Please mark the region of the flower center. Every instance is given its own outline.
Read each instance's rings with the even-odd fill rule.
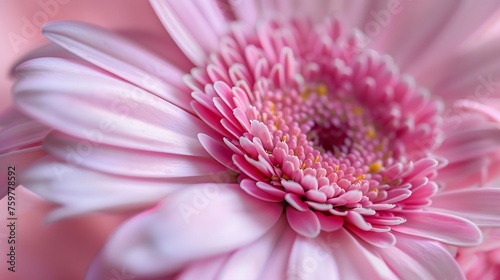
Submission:
[[[331,21],[314,26],[309,21],[294,20],[287,22],[267,22],[254,31],[234,28],[233,34],[222,41],[220,53],[212,55],[206,68],[193,70],[187,81],[193,90],[193,108],[200,117],[220,133],[231,157],[231,165],[218,156],[214,156],[239,174],[240,187],[252,196],[274,203],[284,203],[290,226],[304,236],[315,237],[321,230],[332,231],[342,226],[369,240],[363,232],[376,232],[390,234],[391,227],[405,222],[404,211],[423,208],[430,203],[430,197],[436,190],[436,186],[431,180],[436,173],[437,161],[431,158],[431,152],[439,143],[439,103],[429,99],[425,91],[414,86],[410,77],[400,75],[391,58],[372,51],[360,48],[355,36],[342,36],[339,23]],[[206,146],[208,152],[214,155],[219,154]]]

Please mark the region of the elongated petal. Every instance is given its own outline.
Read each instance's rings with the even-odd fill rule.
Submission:
[[[20,150],[8,153],[9,154],[0,155],[0,168],[5,171],[0,174],[0,180],[4,182],[0,188],[0,199],[7,195],[8,191],[8,187],[14,188],[21,184],[19,180],[19,175],[23,173],[26,168],[34,161],[43,156],[47,154],[42,150],[40,146],[34,147]],[[10,170],[14,173],[9,174]],[[13,185],[8,183],[14,183]]]
[[[142,207],[159,201],[169,193],[189,182],[169,182],[164,179],[160,180],[148,179],[135,179],[130,177],[109,175],[84,169],[78,166],[78,161],[67,163],[60,162],[50,156],[42,158],[20,174],[19,181],[22,185],[51,202],[62,204],[63,208],[58,209],[49,216],[49,220],[64,218],[70,216],[99,210],[114,209],[125,209]]]
[[[393,227],[394,230],[411,235],[428,238],[446,243],[451,245],[464,246],[469,246],[478,245],[482,240],[482,233],[476,225],[469,221],[459,217],[446,214],[426,211],[422,211],[420,212],[409,212],[404,214],[404,217],[408,220],[404,223]]]
[[[499,208],[500,194],[500,189],[468,189],[454,192],[444,192],[433,197],[432,207],[433,211],[444,212],[465,218],[473,222],[479,226],[496,227],[500,226],[500,212]]]
[[[314,238],[318,236],[321,230],[320,222],[318,218],[313,211],[309,210],[302,212],[297,210],[291,206],[286,207],[286,215],[291,228],[292,228],[297,232],[302,235],[310,238]]]
[[[231,280],[235,279],[244,280],[257,280],[262,279],[261,273],[268,264],[267,263],[276,247],[277,242],[287,225],[285,220],[281,219],[269,232],[256,241],[240,249],[239,249],[230,256],[220,272],[217,279],[222,280]]]
[[[84,139],[74,137],[58,132],[53,132],[47,136],[44,142],[44,149],[52,155],[63,161],[78,161],[79,165],[98,171],[110,173],[118,175],[148,178],[194,177],[199,176],[215,175],[226,171],[226,168],[219,164],[211,158],[207,157],[187,156],[118,147],[89,141]]]
[[[183,72],[166,62],[160,57],[121,36],[117,34],[89,24],[77,22],[64,21],[47,24],[43,30],[44,36],[64,48],[78,56],[144,89],[149,91],[162,98],[188,111],[192,110],[189,105],[190,100],[189,95],[189,91],[182,81]]]
[[[271,279],[278,279],[282,277],[287,274],[288,268],[288,258],[292,249],[295,239],[297,235],[294,230],[290,229],[289,227],[285,227],[276,243],[271,254],[267,260],[266,265],[261,272],[259,279],[265,279],[267,276]]]
[[[500,8],[497,1],[493,0],[487,0],[482,2],[482,6],[478,6],[471,2],[458,2],[459,6],[453,16],[428,45],[421,49],[423,59],[418,61],[410,71],[418,76],[429,75],[429,65],[435,65],[436,60],[442,59],[442,54],[445,54],[451,48],[471,37],[475,37],[470,35],[480,36],[481,26],[485,24],[489,20],[495,17]],[[464,16],[468,17],[467,21],[462,20]],[[435,9],[427,5],[429,9]],[[409,55],[408,59],[411,59],[412,55]],[[450,1],[456,3],[458,1]],[[472,9],[475,12],[471,13]]]
[[[108,244],[106,255],[140,275],[160,273],[170,273],[178,270],[190,262],[231,251],[246,245],[262,236],[273,227],[282,214],[283,205],[264,202],[253,198],[242,191],[237,185],[223,184],[207,184],[183,189],[168,196],[156,211],[137,216],[124,225],[115,235]]]
[[[436,242],[398,234],[397,237],[397,245],[391,248],[377,249],[377,252],[398,276],[403,279],[465,279],[464,274],[453,256]]]
[[[207,3],[201,4],[201,2],[194,1],[149,0],[152,6],[165,27],[179,46],[191,60],[195,64],[199,66],[204,65],[209,52],[217,50],[218,46],[218,41],[221,35],[226,32],[227,26],[221,13],[214,0],[202,1]]]
[[[354,236],[344,229],[336,230],[338,231],[320,235],[324,243],[322,254],[330,253],[335,259],[340,279],[398,279],[383,260],[370,247],[360,243]],[[368,264],[361,267],[358,264]]]
[[[321,239],[314,239],[298,236],[295,241],[291,253],[290,253],[287,276],[291,279],[314,279],[323,280],[346,279],[339,272],[336,261],[331,251],[329,251],[327,246],[321,242]]]
[[[84,65],[60,59],[40,59],[27,62],[18,68],[20,78],[14,87],[14,101],[23,112],[45,124],[71,135],[84,139],[126,147],[155,151],[191,155],[206,154],[197,140],[196,134],[205,131],[209,134],[206,127],[199,119],[163,100],[130,84],[104,75]]]
[[[0,151],[0,155],[8,153],[15,150],[35,146],[40,146],[43,139],[48,134],[50,130],[47,126],[43,125],[36,121],[29,119],[24,120],[26,121],[13,123],[12,125],[0,129],[0,140],[1,144]]]
[[[187,280],[210,279],[217,279],[219,273],[223,267],[227,262],[231,254],[222,254],[217,256],[204,259],[190,263],[179,275],[175,280]]]

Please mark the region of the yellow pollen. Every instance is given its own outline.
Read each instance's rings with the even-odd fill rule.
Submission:
[[[360,115],[364,112],[363,108],[358,106],[359,107],[355,107],[353,110],[354,115]]]
[[[355,182],[359,181],[365,178],[365,176],[366,175],[362,174],[360,175],[356,178]]]
[[[388,182],[388,178],[386,176],[382,175],[381,182],[381,183],[386,184]]]
[[[287,138],[288,137],[284,136],[283,135],[282,142],[285,142],[286,144],[287,139]]]
[[[314,162],[315,163],[317,163],[319,160],[319,156],[316,156]]]
[[[275,175],[273,175],[271,179],[274,181],[280,180],[279,179],[279,177]]]
[[[274,126],[277,131],[279,127],[278,128],[280,120],[280,115],[277,115],[277,117],[274,123]],[[274,109],[274,106],[273,107]]]
[[[375,130],[374,128],[370,126],[369,128],[368,126],[368,129],[366,133],[366,136],[371,139],[376,139],[376,135]]]
[[[302,91],[300,96],[303,101],[304,101],[308,98],[310,93],[308,92],[310,91],[308,87],[305,87],[303,91]]]
[[[291,179],[286,175],[282,175],[282,178],[286,180],[287,180]]]
[[[381,143],[375,147],[374,150],[376,152],[378,152],[382,150],[383,148],[383,144]]]
[[[379,194],[379,189],[377,188],[375,188],[371,191],[375,192],[376,196],[377,195]]]
[[[320,83],[316,89],[317,94],[320,96],[326,96],[328,93],[328,89],[326,85],[322,83]]]
[[[392,151],[390,151],[386,152],[383,156],[383,159],[388,159],[388,158],[392,157],[393,154]]]
[[[301,167],[302,171],[303,170],[306,168],[306,164],[304,162]]]
[[[272,102],[269,109],[272,114],[275,114],[275,104],[273,103]]]
[[[339,165],[337,165],[336,167],[335,165],[334,172],[340,171],[339,170]]]
[[[381,170],[382,168],[382,164],[379,162],[375,162],[369,165],[369,172],[371,173],[375,173]]]

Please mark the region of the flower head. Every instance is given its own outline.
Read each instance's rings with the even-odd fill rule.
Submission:
[[[44,28],[45,36],[81,59],[40,58],[24,63],[16,69],[20,78],[13,90],[17,108],[39,122],[46,156],[31,165],[20,182],[48,199],[64,205],[51,216],[56,219],[90,211],[150,207],[124,224],[113,236],[89,274],[97,279],[103,263],[126,267],[139,276],[167,275],[177,279],[285,279],[332,279],[461,278],[465,277],[449,248],[479,245],[483,239],[480,227],[500,226],[500,215],[494,200],[500,197],[500,189],[476,189],[474,184],[449,185],[455,173],[469,168],[468,163],[476,164],[468,179],[483,183],[494,178],[494,171],[484,175],[481,170],[493,171],[499,164],[494,144],[474,154],[462,154],[463,147],[477,146],[484,140],[497,142],[498,122],[496,109],[474,101],[459,101],[452,107],[453,99],[425,89],[412,76],[402,73],[392,57],[367,45],[364,35],[322,9],[321,1],[315,1],[314,11],[295,16],[265,4],[248,1],[232,7],[229,16],[222,13],[216,1],[155,1],[151,2],[161,21],[193,65],[189,73],[123,38],[93,26],[72,22],[51,23]],[[466,115],[457,129],[447,126],[454,117]],[[443,115],[446,108],[462,108],[460,114]],[[258,9],[272,8],[268,17],[259,18]],[[25,146],[14,146],[21,155],[33,152]],[[283,6],[292,10],[302,4],[283,1]]]

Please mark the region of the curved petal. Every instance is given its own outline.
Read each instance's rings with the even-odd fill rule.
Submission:
[[[106,255],[112,262],[113,258],[118,264],[126,266],[139,275],[169,274],[176,271],[193,261],[228,252],[246,245],[262,236],[272,228],[281,216],[283,211],[283,205],[276,203],[269,203],[253,198],[242,191],[237,184],[206,184],[182,189],[170,195],[163,200],[163,204],[157,209],[134,218],[122,226],[112,238],[106,249]]]
[[[398,234],[397,237],[397,245],[391,248],[377,249],[378,253],[390,267],[400,278],[407,279],[466,279],[459,265],[452,255],[436,242]]]
[[[446,214],[426,211],[422,211],[420,212],[405,212],[404,216],[407,220],[406,222],[400,225],[391,227],[393,230],[415,236],[422,237],[438,241],[452,245],[461,246],[472,246],[480,244],[482,241],[482,234],[480,230],[476,225],[469,221],[459,217]]]
[[[500,47],[500,38],[496,40],[462,50],[458,50],[447,60],[442,63],[442,67],[438,69],[440,75],[425,75],[421,75],[426,81],[426,86],[431,87],[435,93],[450,101],[462,98],[466,98],[487,103],[487,99],[493,97],[497,96],[500,91],[499,84],[500,66],[500,58],[497,51]]]
[[[327,246],[321,242],[321,239],[315,239],[298,236],[295,240],[292,250],[290,253],[287,276],[287,279],[311,279],[324,280],[351,279],[339,274],[339,269],[333,254],[327,250]]]
[[[324,242],[324,250],[330,253],[335,259],[340,279],[398,279],[391,270],[375,251],[372,250],[370,245],[361,242],[353,236],[346,230],[342,228],[337,231],[320,235]],[[364,264],[361,268],[359,264]]]
[[[493,0],[485,0],[480,6],[470,1],[451,1],[458,2],[459,6],[455,13],[448,23],[439,28],[439,32],[428,45],[421,50],[419,57],[423,58],[416,61],[409,71],[419,77],[419,74],[428,75],[428,70],[440,60],[444,54],[448,53],[450,49],[454,48],[459,44],[470,38],[474,39],[475,33],[479,33],[483,25],[489,20],[495,17],[500,8],[497,1]],[[434,8],[437,3],[432,1],[432,5],[427,4],[432,11],[435,12]],[[467,21],[462,20],[467,16]],[[413,59],[414,55],[408,58]],[[424,43],[429,43],[428,41]]]
[[[197,139],[197,133],[203,132],[210,135],[210,130],[202,121],[179,108],[153,95],[125,82],[103,74],[88,66],[67,60],[52,58],[31,60],[17,68],[20,78],[13,88],[15,102],[21,111],[47,125],[63,132],[80,138],[124,147],[188,155],[207,154]]]
[[[0,156],[0,168],[5,171],[0,174],[0,179],[3,183],[0,189],[0,199],[6,196],[8,192],[8,187],[16,187],[20,184],[19,180],[16,180],[20,174],[24,173],[25,169],[33,162],[46,154],[40,147],[34,147],[16,151],[6,154]],[[9,175],[9,171],[11,171],[9,167],[13,167],[14,170],[11,170],[17,175],[13,176]],[[15,185],[8,185],[8,182],[15,182]],[[14,180],[8,180],[9,177],[14,177]]]
[[[129,177],[109,175],[84,169],[78,166],[77,160],[66,163],[60,162],[49,156],[44,156],[19,175],[19,182],[24,186],[49,201],[62,204],[63,208],[56,209],[47,219],[54,220],[89,212],[101,210],[137,208],[150,205],[160,200],[175,189],[183,187],[183,184],[193,184],[185,180],[181,182],[149,179],[137,179]]]
[[[432,210],[438,212],[443,212],[462,217],[473,222],[479,226],[494,227],[500,226],[500,212],[499,208],[500,194],[500,189],[478,189],[477,188],[451,192],[446,192],[440,193],[433,197],[433,201],[431,207]]]
[[[257,280],[262,279],[261,273],[266,266],[268,266],[268,261],[275,250],[280,250],[277,247],[278,240],[281,236],[286,226],[286,222],[283,218],[276,223],[274,227],[258,240],[244,247],[237,250],[230,256],[217,277],[218,280],[232,280],[236,279],[241,280]],[[266,277],[270,277],[268,274]]]
[[[40,146],[43,139],[49,132],[50,128],[47,127],[21,113],[20,111],[13,107],[11,107],[4,112],[0,117],[0,155],[5,154],[20,149],[36,146]]]
[[[218,279],[218,274],[219,275],[222,268],[226,263],[231,254],[222,254],[217,256],[204,259],[190,263],[187,267],[180,272],[176,280],[188,280],[211,279]]]
[[[151,5],[167,30],[179,46],[195,65],[201,66],[204,65],[209,53],[218,49],[220,38],[228,29],[228,25],[215,0],[199,1],[180,1],[158,0],[150,0]]]
[[[289,225],[293,229],[298,233],[309,238],[313,238],[317,237],[320,233],[321,227],[319,219],[314,212],[308,209],[304,212],[297,210],[291,206],[286,206],[286,214]]]
[[[98,171],[119,175],[146,178],[167,178],[184,177],[211,176],[215,177],[225,172],[228,170],[210,157],[196,156],[188,156],[118,147],[89,141],[85,139],[77,138],[70,136],[60,132],[52,132],[46,138],[44,142],[44,149],[52,155],[62,161],[78,160],[78,164],[86,168]],[[231,176],[227,173],[227,177]]]
[[[78,56],[140,87],[153,93],[158,96],[187,111],[191,111],[189,91],[182,81],[183,72],[165,61],[160,57],[117,34],[89,24],[78,22],[65,21],[50,23],[44,26],[43,33],[48,39]]]
[[[113,266],[105,260],[101,251],[93,260],[88,269],[85,276],[85,280],[107,279],[116,280],[178,280],[177,275],[162,276],[157,278],[139,278],[135,275],[130,272],[126,267],[119,267]]]
[[[279,279],[283,277],[287,273],[288,269],[288,258],[297,235],[295,231],[285,226],[274,246],[273,250],[269,256],[266,262],[266,266],[261,271],[259,279],[265,279],[267,276],[271,279]]]

